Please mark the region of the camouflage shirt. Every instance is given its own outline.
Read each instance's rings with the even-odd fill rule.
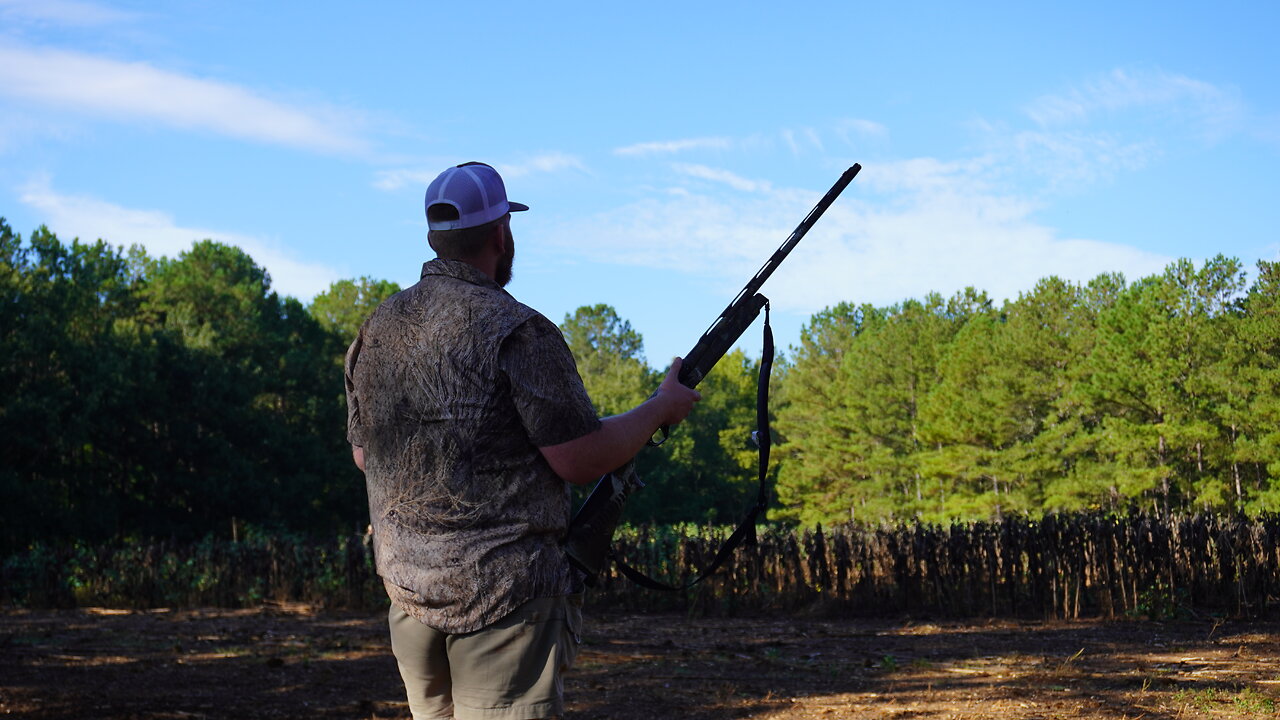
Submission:
[[[424,264],[420,282],[384,302],[365,323],[347,353],[348,441],[363,448],[376,564],[393,601],[408,614],[446,633],[470,632],[492,624],[529,599],[579,591],[580,583],[560,547],[569,519],[569,486],[549,466],[537,448],[566,442],[594,431],[600,426],[561,331],[542,315],[515,300],[479,270],[459,261],[437,259]]]

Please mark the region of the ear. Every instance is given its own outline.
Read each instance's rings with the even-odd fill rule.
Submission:
[[[500,257],[505,254],[509,240],[508,226],[504,223],[498,223],[494,228],[490,238],[490,246],[497,254]]]

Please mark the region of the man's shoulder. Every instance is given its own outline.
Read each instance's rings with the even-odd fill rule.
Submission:
[[[521,318],[512,328],[511,334],[519,337],[527,343],[535,343],[539,344],[549,342],[559,345],[565,345],[563,332],[558,326],[537,310],[516,301],[518,308],[517,316]]]
[[[426,275],[416,283],[390,296],[381,303],[376,311],[404,312],[415,309],[426,311],[452,305],[487,305],[500,310],[506,310],[527,315],[537,312],[520,302],[504,290],[495,286],[482,285],[446,275]]]
[[[378,306],[366,321],[373,332],[407,325],[425,330],[443,325],[458,330],[471,327],[470,332],[501,339],[517,331],[537,337],[552,335],[562,338],[559,328],[537,310],[519,301],[503,289],[474,284],[445,276],[428,276],[411,286],[389,297]]]

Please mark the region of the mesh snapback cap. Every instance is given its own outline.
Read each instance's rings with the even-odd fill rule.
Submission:
[[[425,198],[425,209],[430,230],[454,230],[479,226],[499,218],[509,212],[529,210],[527,205],[508,201],[503,181],[496,170],[485,163],[469,162],[445,170],[428,187]]]

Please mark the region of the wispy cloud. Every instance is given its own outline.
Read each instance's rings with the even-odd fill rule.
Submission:
[[[795,131],[790,129],[781,130],[781,136],[784,142],[788,147],[793,155],[799,155],[801,151],[801,148],[797,139]]]
[[[793,155],[800,155],[806,150],[811,148],[820,153],[826,151],[819,131],[811,127],[797,129],[785,129],[781,131],[781,137]]]
[[[682,174],[692,177],[724,184],[741,191],[754,193],[759,192],[767,192],[771,191],[771,185],[766,181],[757,181],[744,178],[727,170],[714,168],[702,165],[676,163],[672,165],[673,169]]]
[[[923,158],[869,166],[831,209],[769,283],[779,309],[808,314],[843,300],[888,305],[933,291],[949,294],[972,285],[998,298],[1013,298],[1042,278],[1052,275],[1084,282],[1104,272],[1122,272],[1132,279],[1160,271],[1172,258],[1113,243],[1065,237],[1033,220],[1039,205],[1025,198],[998,194],[982,178],[990,169],[985,159],[953,163]],[[754,195],[722,195],[707,191],[654,195],[642,201],[601,214],[554,233],[560,237],[596,237],[597,243],[564,248],[566,252],[591,253],[594,260],[664,269],[679,268],[724,285],[728,293],[754,271],[810,210],[823,190],[784,189],[753,185]],[[737,176],[696,166],[682,166],[677,171],[727,182]],[[868,194],[878,195],[873,203],[865,199]]]
[[[859,136],[878,139],[887,137],[889,133],[887,127],[880,123],[860,118],[847,118],[836,123],[835,132],[848,144],[852,144],[854,136]]]
[[[378,189],[390,192],[396,191],[408,186],[420,186],[424,189],[444,169],[408,169],[401,168],[375,172],[373,186]]]
[[[565,153],[554,152],[534,156],[524,161],[511,163],[496,163],[495,167],[503,177],[508,179],[543,173],[553,173],[571,170],[587,172],[587,167],[579,157]],[[447,166],[423,168],[401,168],[378,171],[373,182],[375,188],[386,191],[393,192],[409,186],[427,187]]]
[[[775,131],[743,137],[705,137],[640,143],[617,148],[613,151],[616,155],[634,157],[668,155],[703,150],[743,150],[777,146],[779,142],[795,156],[810,152],[823,153],[827,151],[827,144],[832,138],[849,147],[865,144],[865,140],[882,140],[888,137],[888,129],[882,124],[859,118],[847,118],[825,125],[794,128],[783,128]]]
[[[505,177],[519,177],[533,174],[552,173],[568,170],[586,171],[586,166],[579,157],[565,153],[556,152],[538,155],[522,162],[500,164],[496,166],[500,173]]]
[[[0,154],[42,139],[55,138],[64,140],[75,136],[75,130],[67,123],[58,119],[38,118],[20,113],[7,113],[0,109]]]
[[[1185,76],[1161,71],[1137,71],[1125,69],[1115,69],[1109,73],[1059,93],[1042,96],[1028,104],[1025,110],[1027,116],[1041,127],[1058,127],[1084,124],[1102,115],[1144,110],[1151,110],[1168,119],[1192,123],[1198,131],[1212,138],[1240,129],[1248,113],[1237,91]]]
[[[1083,282],[1105,272],[1121,272],[1132,279],[1161,271],[1172,258],[1116,243],[1064,237],[1033,219],[1039,204],[1021,196],[999,194],[981,179],[988,171],[985,159],[962,163],[942,163],[928,158],[878,164],[864,172],[866,183],[876,189],[894,188],[891,203],[867,203],[860,200],[856,181],[852,198],[843,198],[816,229],[804,252],[779,273],[778,282],[789,296],[802,298],[807,310],[825,306],[838,299],[854,299],[886,304],[932,291],[949,294],[971,285],[988,292],[998,301],[1030,288],[1036,280],[1052,275]]]
[[[0,18],[9,23],[38,23],[72,27],[93,27],[130,22],[136,20],[139,15],[99,4],[74,0],[0,0]]]
[[[660,154],[674,154],[692,150],[713,149],[730,149],[733,145],[733,140],[723,137],[705,137],[678,140],[647,142],[640,143],[615,149],[614,154],[622,156],[640,156]]]
[[[973,285],[999,299],[1012,298],[1050,274],[1083,283],[1104,272],[1119,272],[1133,279],[1160,272],[1174,258],[1107,239],[1071,237],[1043,224],[1037,216],[1064,194],[1144,168],[1176,150],[1176,144],[1198,140],[1213,142],[1235,132],[1280,141],[1280,122],[1255,119],[1237,91],[1171,72],[1119,69],[1060,92],[1035,98],[1013,121],[976,123],[981,150],[953,159],[921,157],[871,163],[771,282],[772,292],[800,311],[812,312],[844,299],[886,305],[933,291],[948,294]],[[735,194],[707,184],[682,183],[678,192],[655,190],[646,199],[594,216],[558,234],[563,237],[597,237],[600,242],[565,250],[592,254],[595,260],[656,268],[681,268],[732,286],[740,283],[813,206],[819,192],[782,188],[709,165],[672,163],[672,172],[732,188]],[[889,128],[865,119],[848,119],[831,126],[780,129],[773,136],[794,153],[810,153],[834,136],[851,146],[888,137]]]
[[[0,47],[0,94],[27,101],[120,120],[155,122],[184,129],[201,130],[243,139],[329,153],[357,153],[366,150],[366,144],[353,130],[361,121],[355,112],[293,106],[264,97],[238,85],[173,73],[142,62],[127,62],[68,51],[44,48]]]
[[[1011,160],[1027,171],[1048,180],[1050,189],[1063,189],[1114,178],[1119,172],[1139,170],[1164,153],[1160,144],[1150,138],[1128,140],[1114,132],[1025,131],[1013,134],[1009,139],[1010,149],[1015,155]]]
[[[1250,126],[1249,111],[1237,92],[1184,76],[1163,72],[1119,69],[1057,93],[1040,96],[1022,108],[1022,127],[979,120],[973,124],[991,163],[989,176],[1009,180],[1024,193],[1037,192],[1030,188],[1043,183],[1040,193],[1057,194],[1112,180],[1121,174],[1142,169],[1185,143],[1213,143]]]
[[[115,246],[142,245],[151,255],[174,257],[190,248],[195,241],[210,239],[241,248],[270,273],[273,288],[282,294],[296,297],[307,302],[341,277],[334,269],[300,260],[268,239],[240,233],[179,225],[171,215],[155,210],[126,208],[94,197],[60,194],[53,189],[49,178],[37,178],[20,190],[20,202],[39,211],[52,230],[67,241],[76,236],[87,242],[102,239]]]

